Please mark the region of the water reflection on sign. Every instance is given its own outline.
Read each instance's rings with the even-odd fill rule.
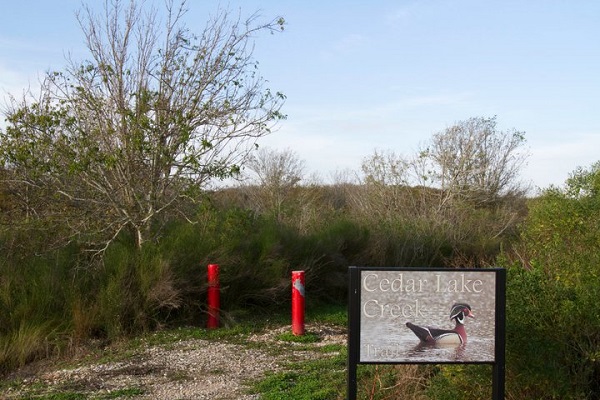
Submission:
[[[495,314],[495,272],[446,272],[408,271],[361,271],[361,299],[360,362],[494,362]],[[468,337],[466,344],[454,345],[424,344],[405,324],[409,321],[417,325],[448,329],[454,329],[454,322],[448,317],[453,303],[469,303],[476,319],[468,318],[465,324]]]

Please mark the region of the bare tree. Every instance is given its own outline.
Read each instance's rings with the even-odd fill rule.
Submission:
[[[401,156],[392,151],[381,151],[375,150],[373,154],[363,159],[361,166],[362,171],[364,175],[365,183],[370,184],[378,184],[384,186],[404,186],[409,184],[409,163]]]
[[[396,215],[400,208],[403,196],[409,183],[408,169],[409,165],[405,158],[390,150],[386,151],[379,150],[375,150],[372,154],[364,158],[361,163],[362,177],[362,189],[357,191],[351,197],[352,201],[358,209],[362,209],[370,213],[375,214],[383,218],[388,218],[392,215]]]
[[[429,162],[430,172],[430,181],[437,183],[442,190],[474,200],[483,204],[497,201],[501,196],[523,194],[524,188],[518,179],[520,170],[529,155],[521,149],[525,141],[524,133],[513,129],[504,131],[497,130],[496,117],[490,118],[477,117],[462,121],[434,135],[427,149],[421,152],[422,156]]]
[[[521,147],[524,141],[523,133],[514,130],[504,131],[497,130],[495,118],[470,118],[433,136],[428,146],[409,159],[390,151],[376,151],[362,162],[363,183],[352,192],[350,213],[362,221],[376,225],[377,229],[384,228],[382,236],[373,235],[374,245],[378,250],[371,258],[386,254],[391,248],[399,261],[426,263],[444,260],[450,263],[481,262],[477,246],[496,247],[502,237],[513,234],[522,213],[521,195],[523,190],[518,180],[518,173],[527,156]],[[399,247],[388,240],[396,234]],[[480,208],[476,213],[473,207]]]
[[[197,191],[211,179],[227,177],[238,172],[242,161],[259,138],[269,133],[277,121],[285,117],[279,112],[285,97],[266,88],[253,57],[253,36],[260,31],[275,32],[283,29],[284,21],[280,18],[260,24],[256,15],[244,20],[222,10],[209,21],[201,35],[192,34],[182,23],[186,9],[185,0],[176,5],[173,0],[166,2],[166,20],[160,23],[157,10],[145,10],[135,1],[105,0],[103,14],[98,16],[88,7],[83,7],[78,17],[91,58],[81,64],[70,60],[65,71],[48,73],[36,99],[30,95],[21,100],[13,98],[5,113],[9,124],[0,138],[1,164],[11,174],[3,181],[38,217],[51,216],[69,226],[70,236],[95,242],[98,250],[102,250],[125,229],[133,232],[140,247],[161,215],[176,212],[187,217],[185,204],[196,199]],[[43,201],[27,202],[31,191]]]
[[[279,218],[281,217],[283,204],[289,199],[291,192],[299,183],[303,179],[305,168],[305,162],[299,158],[297,154],[289,149],[281,151],[265,148],[261,148],[247,161],[245,175],[247,179],[246,193],[250,196],[254,206],[264,211],[268,211],[272,212]]]

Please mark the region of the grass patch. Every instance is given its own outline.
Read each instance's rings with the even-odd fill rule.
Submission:
[[[315,343],[321,340],[319,336],[315,333],[307,332],[303,335],[295,335],[291,332],[286,332],[279,334],[276,338],[281,341],[297,343]]]
[[[21,395],[20,399],[29,400],[73,400],[88,399],[103,400],[129,398],[142,395],[146,392],[142,389],[137,387],[133,387],[114,390],[107,393],[95,394],[81,391],[49,389],[53,392],[49,392],[48,388],[40,386],[41,387],[29,387],[28,392]]]
[[[315,348],[315,350],[321,353],[336,353],[340,352],[345,351],[346,347],[347,346],[336,344],[327,344],[329,345],[320,346]]]
[[[29,400],[29,399],[56,400],[84,400],[88,398],[85,393],[75,392],[64,392],[60,393],[53,393],[44,395],[27,397],[23,398]]]
[[[322,303],[306,307],[306,313],[307,321],[310,322],[326,323],[343,326],[347,326],[348,322],[347,308],[347,304],[327,303]]]
[[[345,349],[336,355],[320,359],[306,360],[295,363],[290,363],[287,371],[270,374],[253,386],[253,393],[261,393],[261,399],[268,400],[294,399],[299,400],[335,400],[344,398],[346,387],[346,361],[347,353]]]
[[[97,362],[104,363],[126,360],[134,356],[147,347],[159,346],[167,349],[171,346],[174,346],[183,341],[190,340],[224,341],[232,343],[246,344],[246,340],[249,335],[264,330],[265,326],[253,323],[248,321],[244,321],[237,325],[210,330],[198,327],[183,327],[146,334],[142,336],[123,340],[106,348],[96,349],[82,361],[85,363],[90,360]]]
[[[266,333],[271,330],[282,331],[281,327],[290,324],[288,309],[278,312],[262,313],[251,315],[238,314],[233,318],[228,318],[221,328],[209,330],[202,327],[190,326],[155,332],[132,338],[123,338],[107,346],[99,345],[89,349],[83,359],[56,361],[65,363],[67,368],[73,368],[91,363],[105,363],[122,361],[134,358],[150,347],[174,348],[188,340],[205,340],[213,342],[226,342],[239,345],[245,348],[259,348],[274,356],[285,355],[284,359],[290,360],[285,372],[268,374],[266,378],[252,386],[253,392],[260,393],[262,399],[309,399],[313,400],[326,399],[341,399],[345,393],[346,359],[346,349],[344,345],[336,344],[318,344],[322,339],[318,331],[307,331],[303,336],[294,336],[290,329],[275,336],[266,335],[266,340],[249,340],[252,335]],[[144,393],[143,389],[135,387],[100,393],[87,392],[85,388],[62,386],[60,390],[45,388],[36,388],[29,386],[23,398],[67,400],[90,399],[115,399],[135,397]],[[307,323],[317,323],[344,326],[346,322],[346,312],[344,306],[318,306],[307,311]],[[184,371],[170,372],[168,379],[179,382],[184,382],[190,378]],[[0,382],[0,388],[20,386],[18,381]],[[314,354],[309,357],[296,358],[295,352]]]

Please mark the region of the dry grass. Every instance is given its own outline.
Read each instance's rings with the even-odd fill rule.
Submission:
[[[375,365],[367,367],[369,371],[362,379],[361,386],[366,394],[360,397],[370,400],[390,400],[394,399],[415,400],[423,400],[427,399],[424,393],[425,386],[427,381],[423,368],[416,365]]]

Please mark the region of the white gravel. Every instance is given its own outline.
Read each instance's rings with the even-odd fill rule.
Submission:
[[[192,339],[154,346],[143,346],[125,358],[121,355],[119,361],[105,362],[84,361],[72,363],[78,367],[59,369],[45,362],[36,368],[30,366],[11,375],[8,379],[21,384],[17,385],[0,386],[0,398],[15,399],[31,393],[32,388],[44,388],[43,393],[69,391],[88,394],[95,397],[121,390],[137,389],[142,393],[126,398],[141,399],[179,399],[244,400],[259,399],[258,395],[248,394],[248,384],[264,376],[268,371],[281,371],[289,360],[314,356],[314,352],[306,349],[295,351],[299,344],[277,341],[277,335],[290,329],[283,327],[258,335],[249,336],[245,345],[212,340]],[[338,326],[322,325],[307,325],[307,331],[319,335],[320,341],[310,345],[315,347],[327,344],[346,344],[346,331]],[[285,351],[268,351],[274,348]]]

